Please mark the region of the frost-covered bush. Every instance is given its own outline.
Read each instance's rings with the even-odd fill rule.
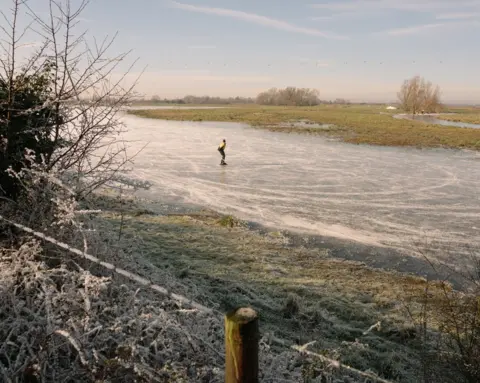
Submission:
[[[19,172],[25,167],[29,167],[31,163],[25,162],[24,157],[27,149],[34,154],[33,161],[38,163],[50,160],[54,152],[65,144],[59,138],[55,139],[55,129],[64,123],[61,111],[48,103],[51,95],[53,68],[48,60],[43,63],[41,68],[26,74],[23,70],[8,79],[0,78],[0,139],[2,143],[0,151],[0,196],[5,196],[16,201],[23,188],[18,178],[9,176],[8,169]]]
[[[0,249],[0,340],[0,380],[7,382],[216,382],[224,382],[224,336],[223,317],[217,313],[207,313],[186,307],[173,300],[140,288],[132,282],[120,276],[96,276],[80,266],[73,270],[64,263],[51,268],[44,262],[40,242],[26,239],[19,247]],[[260,377],[262,382],[365,382],[352,375],[301,353],[274,345],[267,336],[260,341]]]
[[[91,382],[98,381],[108,382],[197,381],[222,381],[222,357],[217,347],[222,340],[221,322],[215,317],[192,310],[185,309],[169,299],[159,299],[148,292],[136,290],[129,282],[113,281],[111,277],[98,277],[83,269],[71,270],[64,264],[51,268],[41,261],[41,247],[37,241],[27,241],[17,249],[2,249],[0,256],[0,293],[2,304],[0,308],[0,376],[2,381],[29,381],[50,382],[73,381]]]

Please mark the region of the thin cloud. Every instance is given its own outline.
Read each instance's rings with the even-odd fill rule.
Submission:
[[[177,76],[180,78],[187,79],[191,81],[213,82],[217,82],[236,83],[234,82],[243,83],[247,82],[250,83],[263,83],[267,82],[267,83],[272,81],[272,77],[258,76],[230,76],[208,75],[202,76],[187,76],[185,77],[181,76]]]
[[[372,9],[385,9],[411,11],[426,12],[436,11],[444,9],[454,9],[476,7],[480,7],[480,0],[414,0],[360,0],[358,1],[345,1],[341,2],[337,1],[325,2],[327,3],[312,4],[311,7],[318,9],[323,9],[335,11],[350,11]]]
[[[288,22],[256,14],[224,8],[217,8],[180,3],[175,1],[171,1],[171,5],[175,8],[187,11],[220,16],[233,18],[251,23],[252,23],[279,30],[290,32],[332,39],[343,40],[348,39],[346,36],[341,36],[326,32],[313,28],[308,28],[297,26]]]
[[[476,26],[480,25],[480,22],[475,21],[471,22],[461,22],[439,23],[435,23],[419,25],[402,28],[394,29],[381,33],[392,36],[396,36],[413,35],[421,33],[430,30],[449,27],[456,26],[454,27]]]
[[[334,19],[349,18],[355,18],[359,16],[359,12],[339,12],[341,13],[336,13],[328,15],[317,16],[309,17],[310,20],[317,21],[330,20]]]
[[[336,15],[328,15],[330,16],[326,16],[310,17],[308,18],[309,20],[316,21],[330,20],[334,19]]]
[[[427,24],[408,27],[403,28],[399,28],[386,31],[387,35],[397,36],[408,35],[417,34],[424,31],[438,28],[443,27],[444,27],[448,24],[445,23],[435,23],[431,24]]]
[[[188,46],[189,49],[208,50],[211,49],[216,49],[216,46],[212,45],[191,45],[193,46]]]
[[[142,74],[140,79],[147,82],[159,80],[172,79],[188,81],[211,82],[216,82],[227,83],[236,82],[241,83],[245,82],[252,83],[263,83],[272,81],[272,77],[252,74],[222,75],[212,74],[212,72],[207,70],[162,70],[164,71],[149,72],[145,72]],[[126,78],[131,79],[136,79],[140,73],[132,73],[127,74]]]
[[[375,6],[380,7],[384,5],[382,1],[367,0],[353,1],[349,1],[339,2],[338,0],[336,1],[309,5],[313,8],[320,9],[324,9],[334,11],[352,11],[361,9],[366,7],[368,8],[372,8]]]
[[[18,46],[19,49],[31,49],[41,47],[45,45],[45,43],[43,42],[26,42],[28,43],[24,43]]]
[[[75,19],[70,21],[74,22],[91,23],[95,22],[95,20],[89,18],[81,17],[78,16],[74,18]],[[51,16],[50,12],[42,11],[37,11],[34,13],[38,16],[42,16],[46,18],[45,20],[49,20]]]
[[[453,20],[466,19],[479,18],[480,20],[480,12],[473,13],[471,12],[458,12],[456,13],[448,13],[440,14],[436,15],[436,19],[439,20]]]
[[[145,76],[155,75],[158,76],[201,76],[208,75],[212,74],[210,70],[198,69],[199,70],[191,69],[185,69],[181,70],[177,69],[173,69],[171,70],[163,70],[156,72],[145,72]],[[138,76],[138,73],[134,73],[135,76]]]
[[[337,20],[342,19],[340,20],[351,19],[349,20],[356,19],[361,19],[367,17],[375,17],[385,13],[384,9],[371,9],[366,11],[362,10],[352,11],[345,11],[333,13],[328,15],[312,16],[307,19],[314,21]]]
[[[75,21],[79,22],[92,23],[95,21],[92,19],[85,18],[81,17],[77,17],[76,19],[75,17]]]

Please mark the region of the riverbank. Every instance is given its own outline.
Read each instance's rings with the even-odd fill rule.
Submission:
[[[335,358],[362,370],[371,370],[386,378],[416,383],[420,365],[420,343],[413,321],[407,315],[408,310],[416,319],[421,315],[421,303],[427,284],[425,280],[415,276],[370,268],[364,264],[332,257],[328,248],[293,245],[283,232],[258,230],[233,217],[220,215],[212,211],[184,206],[180,207],[135,200],[123,201],[120,206],[117,201],[105,197],[100,205],[104,211],[98,219],[98,228],[107,233],[119,233],[117,246],[131,250],[144,276],[200,303],[223,312],[239,305],[250,305],[260,312],[262,335],[271,334],[282,339],[301,344],[317,341],[310,349]],[[430,286],[430,295],[440,300],[441,290],[436,283]],[[377,323],[376,329],[365,331]]]
[[[173,109],[130,110],[126,112],[136,116],[147,118],[184,121],[222,121],[246,123],[254,127],[276,131],[290,133],[319,134],[337,138],[347,143],[393,146],[434,147],[480,149],[480,130],[432,125],[407,120],[393,119],[393,114],[379,106],[355,106],[325,105],[314,107],[272,107],[247,105],[215,109]]]

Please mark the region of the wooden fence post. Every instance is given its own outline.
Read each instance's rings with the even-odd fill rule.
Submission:
[[[259,336],[258,315],[252,308],[238,308],[231,311],[225,315],[225,341],[226,355],[225,378],[225,383],[258,383],[258,368]]]

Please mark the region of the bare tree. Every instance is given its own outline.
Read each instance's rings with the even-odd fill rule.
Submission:
[[[278,89],[274,88],[272,88],[268,90],[259,94],[258,95],[256,99],[256,103],[263,105],[275,105],[277,101],[278,97]]]
[[[272,88],[259,94],[256,100],[257,104],[266,105],[302,106],[311,106],[320,104],[319,93],[317,89],[302,88],[288,87],[284,89],[280,89]]]
[[[442,107],[440,99],[440,88],[437,86],[434,87],[430,82],[427,82],[424,87],[421,95],[423,103],[423,110],[426,112],[438,112]]]
[[[401,107],[405,112],[410,112],[414,115],[420,112],[425,112],[430,113],[439,111],[441,108],[440,93],[440,88],[437,86],[434,87],[432,83],[419,76],[415,76],[410,79],[404,81],[397,95]]]

